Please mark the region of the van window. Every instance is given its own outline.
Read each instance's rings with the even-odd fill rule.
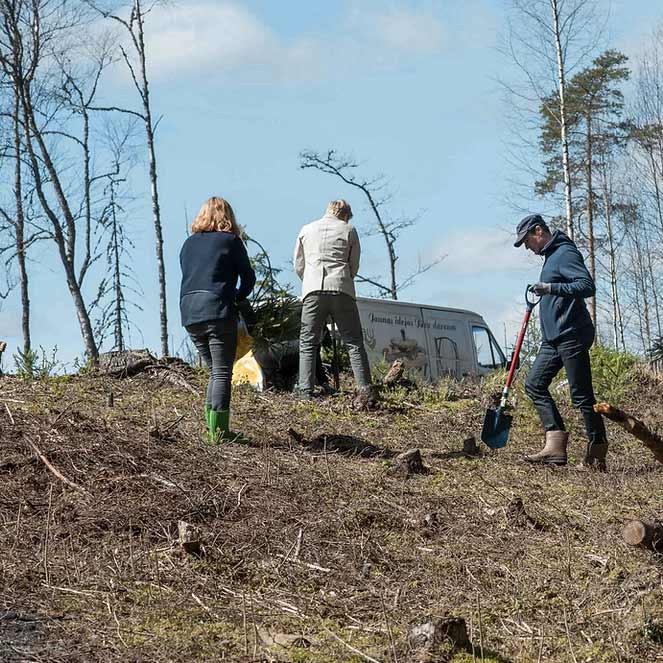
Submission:
[[[474,326],[472,328],[474,342],[477,354],[477,360],[480,367],[487,368],[500,368],[503,364],[503,357],[499,349],[495,347],[488,330],[484,327]]]

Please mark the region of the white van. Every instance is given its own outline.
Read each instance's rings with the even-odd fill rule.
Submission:
[[[419,370],[425,379],[434,381],[443,376],[461,377],[483,375],[497,368],[506,366],[506,359],[484,319],[479,314],[466,310],[409,303],[399,301],[358,297],[357,302],[366,350],[371,364],[384,361],[390,364],[396,359],[403,359],[406,368]],[[269,385],[295,379],[298,362],[298,338],[288,339],[266,347],[254,348],[244,329],[240,328],[238,348],[233,370],[233,384],[247,382],[261,391]]]
[[[433,381],[447,374],[457,378],[470,375],[483,375],[497,368],[506,366],[507,360],[484,319],[478,314],[467,310],[408,303],[400,301],[358,297],[357,301],[366,349],[371,363],[382,361],[390,363],[398,358],[403,360],[407,368],[419,370],[425,378]]]

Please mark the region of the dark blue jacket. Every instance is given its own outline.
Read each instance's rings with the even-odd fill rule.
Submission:
[[[180,253],[180,263],[182,271],[182,278],[180,296],[180,311],[183,326],[212,320],[232,318],[238,316],[235,303],[246,298],[252,290],[256,279],[254,271],[250,263],[245,246],[241,239],[232,233],[225,232],[194,233],[185,240]],[[241,282],[237,289],[238,277]]]
[[[570,334],[593,325],[584,299],[595,295],[595,284],[584,263],[582,255],[572,240],[561,231],[556,231],[541,252],[545,258],[539,281],[551,284],[551,294],[542,296],[540,307],[540,317],[543,339],[549,342],[554,342]]]

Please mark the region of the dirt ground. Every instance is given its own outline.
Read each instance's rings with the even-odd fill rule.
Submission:
[[[663,468],[640,443],[609,423],[611,444],[609,472],[602,474],[579,468],[583,446],[579,416],[564,405],[573,440],[569,467],[536,469],[522,462],[522,453],[539,448],[540,436],[531,408],[518,397],[510,441],[506,449],[473,457],[461,453],[464,439],[480,431],[487,396],[477,384],[395,392],[375,412],[355,411],[349,394],[300,403],[290,394],[234,390],[232,426],[246,438],[213,446],[205,444],[202,410],[204,374],[185,370],[144,373],[129,379],[69,375],[30,383],[11,377],[0,378],[0,661],[401,661],[663,662],[663,561],[652,553],[625,545],[620,530],[629,519],[663,520]],[[470,645],[454,649],[447,643],[422,653],[407,641],[410,628],[447,615],[465,619]],[[639,373],[623,406],[659,428],[663,384]],[[418,447],[428,472],[409,476],[395,471],[395,454]],[[178,543],[178,522],[192,526],[193,555]],[[526,514],[514,512],[514,498],[521,498]]]

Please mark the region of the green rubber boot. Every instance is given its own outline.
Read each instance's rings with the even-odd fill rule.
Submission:
[[[207,404],[205,404],[204,408],[206,425],[209,431],[209,414],[211,410],[211,406]]]
[[[210,444],[219,444],[222,439],[229,436],[229,410],[219,411],[211,409],[210,408],[208,416],[208,440]]]

